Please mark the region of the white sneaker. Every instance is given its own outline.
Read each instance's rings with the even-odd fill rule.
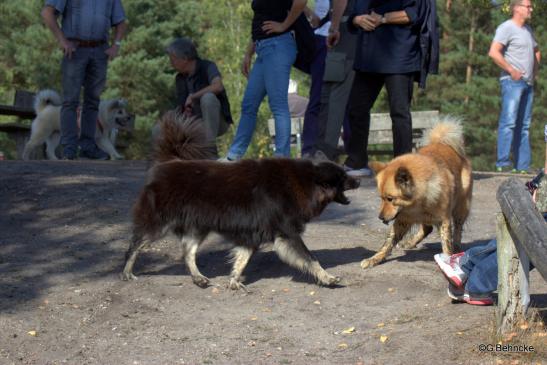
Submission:
[[[437,264],[443,273],[449,281],[451,283],[457,287],[462,287],[467,278],[467,274],[461,269],[460,263],[461,259],[464,254],[463,252],[449,256],[444,254],[437,254],[433,256]]]
[[[218,158],[217,161],[220,162],[225,163],[229,163],[236,162],[236,160],[232,160],[230,159],[226,156],[224,157]]]
[[[346,172],[348,176],[357,177],[368,177],[372,176],[372,170],[366,167],[364,167],[360,169],[354,169],[344,165],[344,169]]]

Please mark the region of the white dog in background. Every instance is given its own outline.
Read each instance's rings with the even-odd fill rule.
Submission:
[[[34,109],[37,117],[32,121],[31,136],[25,147],[23,154],[23,159],[28,160],[32,151],[37,147],[41,146],[45,141],[46,145],[46,154],[48,159],[57,160],[55,151],[60,142],[60,114],[62,101],[60,95],[56,92],[52,90],[42,90],[36,96],[34,102]],[[127,112],[127,102],[123,99],[116,99],[112,100],[100,100],[97,125],[95,137],[97,146],[105,152],[109,154],[111,159],[123,159],[123,156],[117,152],[114,145],[116,136],[118,130],[131,130],[133,127],[134,117]]]

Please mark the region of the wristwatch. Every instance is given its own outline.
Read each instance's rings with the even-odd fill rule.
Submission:
[[[386,24],[386,20],[387,21],[385,16],[382,16],[381,19],[381,24]]]

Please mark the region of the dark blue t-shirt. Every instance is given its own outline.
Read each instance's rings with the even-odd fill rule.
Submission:
[[[430,0],[362,0],[357,2],[354,12],[348,24],[351,32],[358,32],[358,39],[354,67],[357,71],[389,74],[396,73],[408,73],[420,71],[420,49],[419,38],[420,28],[425,18],[425,2]],[[410,24],[404,25],[397,25],[391,24],[378,26],[374,31],[368,32],[354,26],[352,20],[356,15],[369,14],[373,11],[381,15],[387,13],[401,10],[405,11],[410,20]]]

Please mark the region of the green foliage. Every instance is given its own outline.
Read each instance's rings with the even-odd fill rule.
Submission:
[[[126,153],[127,158],[145,158],[148,152],[150,129],[161,114],[174,106],[174,73],[164,52],[165,47],[174,37],[189,36],[196,42],[200,56],[217,62],[230,100],[236,124],[239,119],[241,102],[246,82],[240,71],[240,65],[245,48],[250,38],[250,25],[252,14],[249,0],[123,0],[129,24],[127,36],[123,43],[120,56],[109,64],[108,82],[103,97],[123,97],[128,100],[132,112],[137,115],[136,128]],[[499,70],[487,56],[488,50],[496,27],[508,17],[506,0],[495,6],[491,0],[452,0],[450,12],[446,8],[447,0],[437,0],[439,16],[442,30],[440,75],[429,77],[426,91],[415,90],[413,104],[413,110],[437,109],[444,113],[460,116],[464,119],[467,146],[475,169],[492,170],[495,156],[500,95],[497,77]],[[54,38],[42,23],[40,16],[43,0],[20,0],[16,1],[0,1],[0,40],[0,103],[12,104],[15,89],[36,90],[44,88],[60,89],[60,70],[61,52]],[[547,119],[547,105],[543,103],[546,84],[546,71],[542,68],[535,89],[534,120],[531,130],[534,166],[541,166],[544,157],[542,137],[543,125]],[[272,116],[266,102],[260,107],[256,133],[247,155],[258,157],[271,155],[266,120]],[[536,0],[532,23],[539,46],[547,44],[547,14],[544,1]],[[307,96],[309,77],[294,70],[292,77],[299,81],[299,93]],[[13,157],[13,143],[0,134],[0,147],[9,157]],[[220,151],[226,151],[235,131],[234,127],[219,140]],[[384,112],[388,110],[384,91],[373,110]],[[471,34],[474,42],[472,51],[469,43]]]

